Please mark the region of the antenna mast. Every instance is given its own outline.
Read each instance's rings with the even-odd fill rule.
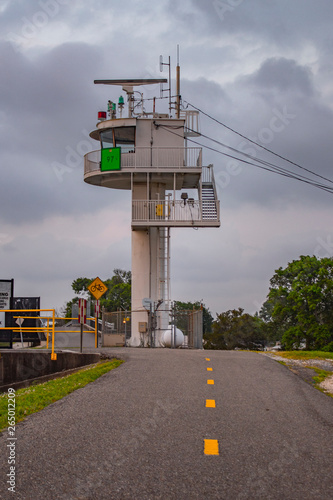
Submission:
[[[171,117],[172,108],[171,97],[171,59],[169,55],[168,59],[168,63],[164,63],[163,61],[163,57],[164,56],[160,55],[160,72],[164,71],[163,70],[163,66],[168,66],[169,68],[169,88],[165,90],[169,91],[169,113]],[[164,91],[163,89],[162,92]]]
[[[176,100],[177,98],[176,105],[176,117],[179,118],[180,118],[180,74],[179,55],[179,45],[177,45],[177,58],[176,77]]]

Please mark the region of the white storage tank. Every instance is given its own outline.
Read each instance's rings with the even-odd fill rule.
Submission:
[[[169,325],[169,328],[163,332],[161,338],[161,342],[162,346],[167,347],[172,347],[172,335],[174,335],[174,330],[173,332],[174,327],[171,325]],[[174,346],[176,347],[180,347],[184,342],[184,335],[182,331],[176,327],[175,332],[175,339]]]

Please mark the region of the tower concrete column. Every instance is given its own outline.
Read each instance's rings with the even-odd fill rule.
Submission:
[[[147,311],[143,309],[142,303],[142,299],[146,297],[150,297],[150,239],[148,231],[132,231],[132,285],[131,290],[132,328],[131,337],[128,344],[134,347],[139,347],[147,336],[144,337],[143,335],[139,333],[139,322],[147,322],[148,318]]]
[[[129,345],[134,346],[146,345],[148,341],[148,335],[139,333],[139,322],[148,322],[148,312],[142,308],[142,300],[145,296],[150,299],[156,307],[158,302],[162,301],[156,314],[157,321],[155,335],[155,346],[160,347],[164,329],[168,329],[169,319],[169,268],[169,232],[168,228],[152,226],[142,230],[132,230],[132,330]],[[160,201],[164,211],[165,206],[165,186],[155,183],[150,186],[150,194],[145,184],[134,184],[132,191],[132,200],[147,200],[147,210],[153,213]],[[149,201],[154,202],[149,207]]]

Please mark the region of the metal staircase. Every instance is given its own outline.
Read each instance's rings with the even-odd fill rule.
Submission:
[[[216,198],[214,186],[213,184],[202,184],[202,220],[214,220],[218,218],[216,202]]]
[[[217,220],[219,219],[217,199],[217,195],[216,191],[215,182],[212,165],[207,166],[209,167],[203,167],[203,171],[201,189],[202,213],[202,220]]]

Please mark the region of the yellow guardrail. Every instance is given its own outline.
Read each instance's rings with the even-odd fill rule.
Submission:
[[[19,318],[26,319],[40,319],[47,320],[47,325],[39,327],[25,327],[21,326],[15,327],[0,327],[0,330],[10,330],[16,333],[26,331],[42,331],[46,332],[46,348],[49,349],[49,335],[52,331],[52,345],[51,360],[56,360],[58,355],[54,352],[55,336],[55,321],[60,320],[65,321],[78,320],[78,318],[73,318],[55,317],[55,309],[26,309],[18,310],[10,309],[6,310],[2,309],[1,312],[11,312],[18,313],[18,315],[12,317],[19,319]],[[97,318],[87,318],[87,321],[95,321],[94,334],[95,332],[95,348],[99,347],[98,346],[98,323]],[[27,312],[51,312],[53,316],[23,316]],[[58,333],[77,333],[77,330],[57,330]],[[83,333],[87,333],[92,330],[83,330]],[[49,322],[52,320],[51,326],[49,326]]]

